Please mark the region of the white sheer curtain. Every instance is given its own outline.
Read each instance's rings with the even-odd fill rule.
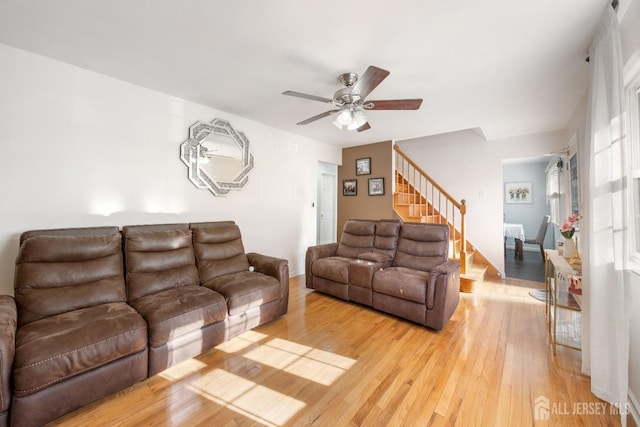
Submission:
[[[585,174],[588,178],[582,224],[588,232],[582,234],[584,290],[583,345],[583,371],[591,376],[591,389],[596,396],[611,403],[624,406],[627,400],[628,385],[629,337],[629,308],[625,302],[624,269],[627,257],[625,240],[627,231],[624,224],[628,224],[625,211],[627,189],[624,144],[624,118],[625,110],[622,51],[617,18],[613,9],[607,7],[589,53],[591,75],[590,80],[586,135],[584,141]]]

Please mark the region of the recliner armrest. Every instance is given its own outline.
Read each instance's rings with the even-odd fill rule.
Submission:
[[[17,310],[14,298],[8,295],[0,295],[0,413],[8,412],[11,402],[11,385],[10,381],[13,365],[15,353],[15,338],[17,326]]]
[[[432,275],[450,274],[460,269],[460,262],[456,260],[449,260],[441,264],[434,268],[431,272]]]
[[[435,306],[436,285],[440,276],[449,276],[444,280],[440,280],[440,283],[444,283],[446,286],[447,278],[453,280],[455,276],[459,275],[460,266],[460,262],[456,260],[449,260],[434,268],[430,273],[429,284],[427,291],[427,308],[431,309]]]
[[[312,288],[312,278],[311,267],[314,262],[319,259],[334,256],[336,252],[338,247],[338,243],[329,243],[308,247],[306,252],[305,263],[305,282],[307,288]]]
[[[274,277],[280,281],[284,278],[288,279],[288,261],[285,259],[254,253],[247,253],[247,257],[250,265],[254,267],[254,271],[259,272]]]
[[[281,293],[282,299],[280,307],[280,315],[284,315],[288,310],[289,288],[289,272],[288,261],[285,259],[254,253],[247,253],[247,258],[254,271],[276,278],[279,282],[281,287]]]
[[[330,257],[335,255],[339,243],[330,243],[324,244],[308,247],[307,252],[312,254],[314,260],[322,258]]]

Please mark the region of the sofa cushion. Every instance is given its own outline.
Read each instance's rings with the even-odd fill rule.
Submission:
[[[338,247],[336,251],[336,256],[348,258],[357,258],[362,252],[369,252],[373,249],[376,221],[362,220],[347,220],[344,225],[342,233]]]
[[[201,283],[207,282],[213,278],[229,274],[248,270],[249,264],[242,242],[240,230],[234,222],[226,221],[224,222],[194,223],[190,224],[193,234],[193,240],[199,275]]]
[[[447,225],[443,224],[411,223],[404,223],[401,228],[396,255],[393,262],[393,266],[405,267],[418,270],[429,271],[446,261],[448,256],[449,242],[449,229]]]
[[[92,234],[92,229],[65,229],[53,234],[43,231],[40,235],[36,230],[29,233],[22,243],[16,260],[15,273],[15,297],[18,308],[18,316],[19,326],[41,319],[66,312],[101,304],[126,301],[124,281],[121,240],[121,236],[117,229],[106,232],[103,228]]]
[[[223,276],[215,277],[202,285],[220,293],[224,296],[227,302],[229,316],[244,312],[252,308],[257,307],[280,298],[281,294],[281,290],[279,281],[273,277],[257,272],[244,271],[238,273],[228,274]]]
[[[137,353],[145,349],[147,345],[147,326],[142,317],[129,305],[118,302],[98,305],[56,315],[32,322],[18,329],[16,336],[16,350],[13,374],[15,396],[24,396],[129,355]]]
[[[11,401],[11,373],[15,352],[15,339],[17,324],[17,310],[15,301],[10,295],[0,295],[0,413],[7,411],[9,409]]]
[[[347,284],[349,281],[349,264],[354,261],[353,259],[340,257],[334,257],[324,258],[315,261],[312,266],[312,271],[313,275],[327,279],[335,282]]]
[[[192,233],[187,224],[168,224],[164,225],[136,226],[127,226],[123,227],[126,274],[127,297],[129,301],[133,301],[144,296],[175,287],[199,284],[199,278],[194,255],[192,240]]]
[[[227,310],[224,298],[219,294],[207,288],[197,285],[187,285],[169,289],[160,292],[144,296],[130,303],[144,318],[148,325],[149,333],[149,344],[153,347],[158,347],[181,335],[225,319]]]
[[[401,225],[401,220],[381,220],[376,223],[375,234],[373,249],[374,252],[383,254],[390,258],[394,257],[396,253]]]
[[[402,267],[391,267],[376,272],[373,278],[373,282],[372,287],[373,291],[379,293],[406,300],[422,304],[426,304],[426,291],[430,275],[429,272]]]

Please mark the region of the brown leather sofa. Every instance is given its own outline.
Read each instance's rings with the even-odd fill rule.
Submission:
[[[459,271],[460,263],[456,260],[448,260],[449,240],[449,227],[444,224],[404,223],[398,220],[350,220],[345,223],[340,242],[309,247],[306,254],[305,267],[307,287],[350,301],[356,302],[437,330],[442,329],[453,314],[458,305],[460,284]]]
[[[239,228],[232,222],[216,223],[124,226],[122,232],[116,227],[107,227],[30,231],[21,236],[15,276],[15,297],[0,296],[0,425],[41,425],[91,402],[125,388],[183,360],[201,353],[244,331],[277,318],[286,313],[288,296],[288,265],[286,260],[261,255],[244,253]],[[217,286],[202,286],[202,279],[216,276]],[[231,258],[227,244],[234,241],[235,252]]]

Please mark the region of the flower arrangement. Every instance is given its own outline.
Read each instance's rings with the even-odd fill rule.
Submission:
[[[575,232],[576,226],[579,221],[582,217],[578,212],[568,217],[563,224],[560,229],[562,236],[567,239],[571,239]]]

